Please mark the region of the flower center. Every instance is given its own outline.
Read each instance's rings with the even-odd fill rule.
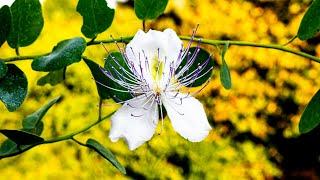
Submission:
[[[164,63],[163,61],[159,59],[157,55],[155,55],[151,61],[151,75],[154,85],[153,84],[153,89],[156,94],[160,94],[161,92],[161,85],[160,85],[163,74],[164,67]]]

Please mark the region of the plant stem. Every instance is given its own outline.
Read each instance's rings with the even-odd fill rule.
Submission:
[[[142,21],[143,31],[146,32],[146,21],[144,20]]]
[[[70,139],[72,140],[78,144],[82,146],[83,146],[87,147],[87,145],[77,140],[73,137]]]
[[[301,57],[307,58],[319,63],[320,63],[320,58],[315,56],[310,55],[310,54],[295,50],[291,48],[284,47],[283,45],[275,44],[268,44],[256,43],[244,41],[221,40],[214,40],[208,39],[194,38],[195,41],[199,41],[200,39],[203,44],[214,45],[223,45],[227,43],[231,44],[229,45],[246,46],[255,47],[273,49],[279,50],[281,51],[291,53],[297,55]],[[116,42],[125,43],[129,41],[133,38],[133,36],[129,36],[127,37],[114,39],[100,40],[91,41],[87,43],[87,46],[93,45],[97,45],[102,43],[105,44],[112,43]],[[7,62],[9,62],[23,60],[33,59],[42,56],[50,54],[49,53],[45,54],[32,56],[20,56],[2,59],[0,59],[1,60]],[[183,40],[191,40],[192,37],[188,36],[181,36],[179,37]]]
[[[316,57],[306,53],[289,48],[287,48],[281,45],[275,44],[266,44],[256,43],[243,41],[239,41],[221,40],[212,40],[208,39],[194,38],[195,41],[197,41],[201,40],[201,43],[205,44],[214,45],[223,45],[227,43],[229,43],[229,45],[246,46],[257,47],[263,48],[274,49],[282,51],[287,52],[303,57],[310,59],[316,62],[320,63],[320,58]],[[191,37],[187,36],[181,36],[179,37],[183,40],[191,40]]]
[[[29,145],[26,147],[16,152],[3,155],[0,156],[0,160],[3,158],[15,156],[24,152],[34,147],[39,145],[53,143],[71,139],[71,140],[75,139],[73,137],[88,130],[92,127],[96,125],[104,120],[108,118],[115,113],[113,112],[108,115],[100,119],[99,119],[91,124],[90,124],[83,128],[70,134],[58,137],[47,140],[44,141],[36,144]]]
[[[95,122],[79,130],[74,132],[67,135],[62,136],[47,140],[46,140],[40,144],[47,144],[56,142],[70,139],[74,137],[74,136],[84,132],[88,130],[92,127],[98,124],[102,121],[108,118],[112,115],[113,115],[114,112],[100,119],[98,118],[99,119]]]

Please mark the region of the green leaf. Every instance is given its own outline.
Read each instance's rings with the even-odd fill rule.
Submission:
[[[28,81],[25,75],[16,65],[12,64],[7,64],[8,71],[7,72],[5,76],[1,79],[0,80],[0,99],[5,105],[9,111],[15,111],[21,105],[25,98],[27,94]]]
[[[100,66],[91,60],[84,58],[85,63],[86,63],[89,68],[96,83],[98,93],[101,98],[102,99],[106,99],[110,98],[109,91],[109,89],[102,85],[109,85],[107,79],[106,75],[103,73]]]
[[[18,150],[17,148],[17,144],[13,141],[9,139],[7,139],[1,144],[0,149],[0,155],[4,154],[8,154],[13,153]]]
[[[301,22],[299,27],[298,34],[299,39],[304,40],[310,39],[311,38],[315,36],[320,30],[320,0],[313,0],[313,1],[309,8],[305,14]]]
[[[63,69],[55,71],[51,71],[46,75],[42,77],[37,81],[37,85],[42,86],[44,86],[46,84],[51,84],[49,85],[54,86],[58,84],[64,80],[65,78],[65,76],[66,68],[63,68]]]
[[[311,101],[309,102],[302,115],[299,124],[299,129],[300,133],[307,133],[309,132],[320,124],[320,90],[318,90],[316,94],[312,97]]]
[[[1,144],[0,149],[0,159],[7,157],[11,157],[22,153],[31,148],[36,146],[38,144],[26,145],[19,145],[19,146],[13,141],[9,139],[7,139]]]
[[[6,74],[8,70],[8,68],[4,61],[1,61],[0,59],[0,79],[3,78]]]
[[[84,51],[86,47],[86,43],[84,39],[82,38],[72,38],[74,39],[70,39],[59,42],[53,49],[51,53],[48,55],[37,58],[33,60],[32,65],[31,65],[33,70],[38,71],[54,71],[59,70],[65,67],[81,60],[81,56]]]
[[[229,44],[227,42],[224,47],[221,54],[222,64],[220,70],[220,80],[222,84],[225,89],[231,89],[232,85],[231,77],[230,73],[229,68],[225,60],[225,54],[228,48]]]
[[[115,10],[108,7],[107,2],[106,0],[79,0],[77,7],[77,11],[80,13],[83,18],[83,24],[81,30],[82,33],[88,38],[94,38],[100,33],[104,32],[107,28],[111,26],[114,17],[115,11]]]
[[[51,107],[60,100],[61,97],[58,97],[50,101],[39,109],[33,113],[24,118],[22,122],[23,130],[34,134],[41,135],[43,128],[43,122],[41,121],[44,116]]]
[[[33,43],[41,33],[44,23],[41,7],[39,0],[15,0],[10,9],[11,9],[12,17],[12,23],[11,30],[7,39],[9,45],[13,48],[24,47],[29,45]]]
[[[131,74],[134,76],[133,74],[127,65],[126,61],[125,60],[120,52],[111,52],[105,59],[105,61],[104,68],[115,77],[117,77],[120,75],[116,73],[118,72],[122,74],[122,79],[126,79],[123,77],[126,77],[130,79],[129,76],[124,73],[124,71]],[[129,100],[133,97],[132,96],[129,92],[121,92],[110,89],[109,88],[109,93],[110,97],[114,99],[116,102]],[[127,89],[126,89],[105,75],[106,80],[107,78],[107,83],[109,87],[116,89],[122,90],[123,91],[127,91]]]
[[[10,32],[11,24],[11,13],[10,8],[6,5],[0,9],[0,20],[1,24],[0,29],[0,48],[5,41],[6,41],[8,36]]]
[[[92,149],[98,153],[116,167],[121,173],[126,174],[126,171],[124,167],[120,164],[116,158],[112,153],[111,151],[107,149],[98,142],[96,140],[92,139],[88,139],[86,143],[87,146]]]
[[[135,13],[138,18],[142,20],[153,19],[155,19],[163,13],[167,5],[168,1],[169,0],[135,0],[134,3],[134,7]]]
[[[204,83],[211,77],[212,73],[212,69],[214,65],[214,62],[209,53],[205,50],[201,48],[191,47],[189,50],[190,57],[187,54],[180,64],[175,73],[177,75],[186,64],[188,60],[197,50],[199,51],[195,60],[191,66],[190,66],[186,72],[185,71],[181,77],[182,79],[195,71],[199,71],[200,65],[202,65],[201,68],[203,68],[199,74],[200,75],[196,76],[200,78],[196,80],[191,84],[186,87],[195,87],[200,86]],[[204,67],[203,67],[203,64],[207,64]]]
[[[10,130],[2,129],[4,130],[0,130],[0,134],[1,133],[7,137],[11,140],[20,145],[28,145],[33,144],[40,143],[44,141],[44,139],[34,134],[27,132],[19,130]]]

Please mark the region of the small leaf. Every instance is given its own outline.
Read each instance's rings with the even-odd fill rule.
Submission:
[[[38,144],[26,145],[19,145],[19,146],[13,141],[9,139],[7,139],[1,144],[0,149],[0,161],[2,158],[11,157],[20,154],[36,146]]]
[[[42,77],[37,81],[37,85],[42,86],[44,86],[46,84],[51,84],[49,85],[54,86],[58,84],[64,80],[65,78],[65,76],[66,68],[63,68],[63,69],[55,71],[51,71],[46,75]]]
[[[311,38],[315,36],[320,30],[320,0],[313,0],[313,1],[309,8],[305,14],[301,22],[299,27],[298,34],[299,39],[304,40],[310,39]]]
[[[4,61],[1,61],[0,59],[0,79],[3,78],[6,74],[8,70],[8,68]]]
[[[131,76],[134,76],[132,72],[127,65],[126,61],[125,60],[120,52],[111,52],[107,57],[105,60],[104,68],[115,77],[117,77],[120,75],[116,72],[120,72],[123,80],[126,78],[130,79],[130,77],[126,74],[131,74]],[[116,102],[130,100],[133,96],[128,92],[122,92],[110,89],[109,88],[109,93],[110,97],[114,99]],[[107,82],[108,86],[114,89],[118,89],[123,91],[127,91],[127,89],[126,89],[105,75]]]
[[[200,86],[206,82],[211,77],[212,73],[212,69],[214,65],[214,62],[209,53],[205,50],[201,48],[191,47],[189,50],[189,55],[186,55],[185,57],[180,64],[175,73],[176,74],[178,74],[182,69],[183,71],[184,67],[193,54],[198,52],[196,58],[190,67],[185,71],[181,77],[182,78],[184,78],[189,75],[192,79],[192,73],[193,75],[195,71],[200,71],[200,73],[196,76],[194,76],[194,79],[198,77],[199,78],[189,85],[186,86],[189,87],[195,87]],[[198,69],[201,68],[202,70]]]
[[[155,19],[163,13],[167,5],[168,1],[169,0],[135,0],[134,3],[134,7],[135,13],[138,18],[142,20],[153,19]]]
[[[65,67],[81,60],[81,56],[84,51],[86,47],[86,43],[84,39],[82,38],[72,38],[74,39],[70,39],[59,42],[53,49],[52,51],[53,52],[48,55],[37,58],[33,60],[32,65],[32,69],[36,71],[54,71],[59,70]]]
[[[34,134],[41,135],[43,128],[43,122],[41,121],[44,116],[51,107],[60,100],[61,97],[57,97],[49,102],[33,113],[24,118],[22,122],[23,130],[27,131]]]
[[[2,129],[4,130],[0,130],[0,134],[1,133],[7,137],[11,140],[20,145],[28,145],[33,144],[40,143],[44,141],[44,139],[34,134],[27,132],[19,130],[8,130]]]
[[[309,132],[320,124],[320,90],[318,90],[316,94],[312,97],[311,101],[310,101],[302,114],[299,124],[299,129],[300,133],[307,133]]]
[[[11,18],[12,20],[10,8],[6,5],[0,9],[0,20],[1,24],[0,29],[0,48],[2,45],[6,40],[10,32],[11,24]]]
[[[107,149],[98,142],[96,140],[92,139],[88,139],[86,143],[86,145],[94,150],[102,156],[116,167],[121,173],[126,174],[126,170],[125,169],[118,161],[114,155],[113,155],[111,151]]]
[[[102,71],[100,66],[91,60],[84,58],[85,63],[86,63],[90,70],[93,76],[95,81],[96,81],[97,90],[99,95],[102,99],[106,99],[110,98],[109,91],[109,89],[102,85],[108,85],[107,77],[106,76]]]
[[[7,72],[5,76],[1,79],[0,80],[0,99],[5,105],[9,111],[15,111],[21,105],[25,98],[27,94],[28,81],[25,75],[16,65],[12,64],[7,64],[8,71]]]
[[[12,17],[12,23],[11,30],[7,39],[9,45],[13,48],[24,47],[29,45],[33,43],[41,33],[44,23],[41,7],[39,0],[15,0],[10,9],[11,9]]]
[[[225,89],[231,89],[232,85],[231,77],[229,69],[227,64],[225,60],[225,54],[228,48],[229,44],[227,44],[229,43],[225,44],[224,49],[223,49],[221,54],[222,64],[220,70],[220,80],[222,84]]]
[[[13,153],[18,150],[17,148],[17,144],[13,141],[9,139],[7,139],[1,144],[0,149],[0,155],[4,154],[8,154]]]
[[[77,11],[80,13],[83,18],[83,24],[81,30],[82,33],[88,38],[94,38],[100,33],[104,32],[112,23],[114,17],[115,11],[115,10],[108,7],[107,2],[106,0],[79,0],[77,7]]]

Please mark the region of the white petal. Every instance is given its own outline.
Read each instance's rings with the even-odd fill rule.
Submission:
[[[140,63],[143,70],[142,75],[148,82],[152,84],[152,81],[150,72],[147,67],[151,67],[152,61],[156,56],[160,61],[166,62],[163,72],[164,76],[163,78],[166,82],[170,71],[170,62],[176,62],[179,56],[180,51],[182,47],[182,42],[177,35],[172,29],[167,29],[162,32],[154,30],[150,30],[146,33],[141,30],[138,31],[134,37],[129,43],[126,47],[126,53],[128,60],[132,61],[140,76],[141,75],[140,71]],[[145,62],[146,57],[148,61],[148,65]]]
[[[9,6],[9,7],[13,4],[14,0],[0,0],[0,8],[5,5]]]
[[[166,93],[166,95],[161,97],[173,127],[179,134],[190,141],[194,142],[198,142],[203,140],[208,135],[211,128],[210,124],[209,124],[202,104],[198,100],[191,96],[187,97],[187,94],[179,93],[179,94],[171,92],[172,93]]]
[[[116,5],[117,5],[117,1],[115,0],[106,0],[107,4],[107,6],[111,9],[115,9]]]
[[[158,122],[158,110],[157,103],[150,100],[143,95],[137,97],[130,100],[121,107],[111,118],[111,128],[110,132],[109,137],[113,142],[117,141],[120,138],[124,138],[128,144],[130,150],[132,150],[143,144],[145,142],[151,139],[155,131],[156,126]]]

